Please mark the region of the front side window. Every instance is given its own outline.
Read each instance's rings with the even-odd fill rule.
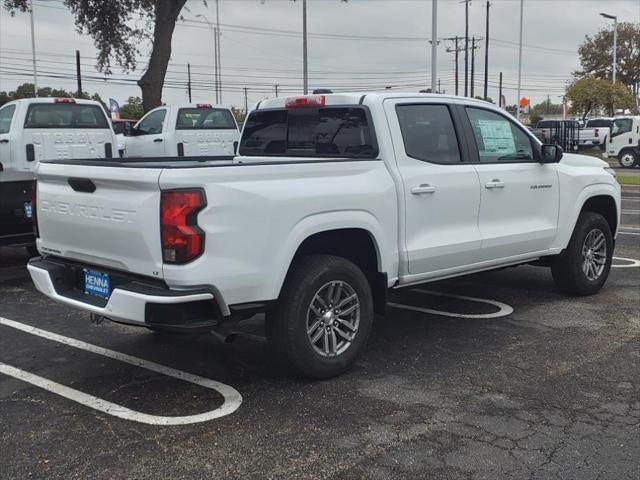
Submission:
[[[158,134],[162,133],[163,129],[163,124],[166,114],[166,110],[162,109],[150,113],[145,117],[141,120],[137,126],[138,134],[141,135]]]
[[[10,131],[11,123],[16,106],[13,104],[0,109],[0,134],[5,134]]]
[[[63,128],[86,129],[109,129],[109,123],[102,108],[97,105],[93,105],[70,103],[44,103],[40,104],[31,104],[27,112],[24,128]]]
[[[504,162],[508,163],[533,161],[534,159],[532,143],[528,135],[513,122],[501,115],[488,110],[467,107],[466,111],[473,130],[481,163],[497,163]]]
[[[223,109],[201,108],[181,108],[178,112],[178,116],[176,126],[176,130],[186,130],[225,129],[237,129],[236,124],[230,111]]]
[[[417,105],[398,105],[396,109],[401,130],[406,154],[410,157],[424,161],[442,164],[460,164],[461,158],[456,133],[448,106],[440,105],[419,104]]]
[[[283,110],[258,110],[251,113],[246,121],[240,146],[240,155],[273,155],[322,157],[365,158],[375,158],[377,151],[371,126],[364,107],[326,107]]]
[[[612,136],[617,136],[622,134],[632,132],[632,119],[628,118],[614,119],[612,131]]]

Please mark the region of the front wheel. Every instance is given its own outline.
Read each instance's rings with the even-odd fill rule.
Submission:
[[[327,255],[310,255],[297,259],[287,277],[276,308],[267,317],[266,330],[270,348],[280,364],[303,376],[316,379],[329,378],[340,374],[347,370],[366,346],[373,322],[373,301],[370,286],[364,274],[355,264],[344,258]]]
[[[582,212],[579,217],[570,241],[566,249],[552,261],[552,274],[555,282],[562,291],[576,295],[591,295],[597,293],[607,280],[611,267],[613,252],[613,243],[612,234],[608,223],[602,215],[592,212]]]
[[[626,150],[620,154],[619,161],[620,165],[625,168],[633,168],[637,164],[638,160],[634,152],[630,150]]]

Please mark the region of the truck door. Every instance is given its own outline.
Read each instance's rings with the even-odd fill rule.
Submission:
[[[481,185],[481,202],[479,225],[482,242],[480,261],[506,260],[510,258],[547,250],[556,236],[559,207],[559,182],[556,164],[542,164],[535,160],[532,139],[521,126],[496,111],[479,107],[460,107],[461,117],[468,122],[470,149],[475,158],[475,165]]]
[[[464,267],[476,262],[481,244],[478,222],[480,203],[480,186],[474,166],[466,162],[466,147],[455,123],[451,106],[440,103],[428,103],[423,99],[390,99],[385,102],[385,111],[389,122],[397,164],[402,181],[405,208],[404,219],[404,242],[408,259],[408,274],[425,278],[446,274],[448,270],[455,272],[456,267]]]
[[[638,140],[640,137],[638,121],[634,122],[633,118],[626,117],[624,118],[618,118],[613,120],[612,125],[611,139],[612,145],[609,146],[608,150],[610,150],[612,154],[619,156],[622,154],[624,149],[634,149],[638,144]]]
[[[167,108],[158,108],[150,112],[140,120],[136,126],[132,131],[133,136],[127,136],[125,154],[128,157],[161,157],[165,156],[164,134],[166,127],[165,119],[167,114]]]

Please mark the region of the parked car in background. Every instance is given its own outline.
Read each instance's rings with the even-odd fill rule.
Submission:
[[[544,143],[558,144],[569,151],[573,151],[578,150],[580,130],[580,123],[575,120],[542,120],[538,122],[533,130],[534,135]]]
[[[578,144],[580,148],[589,148],[598,147],[604,150],[607,142],[609,138],[612,124],[612,119],[608,118],[595,118],[593,119],[589,119],[584,127],[580,129]]]
[[[35,170],[40,161],[84,158],[89,159],[111,158],[115,152],[116,138],[103,107],[97,101],[68,98],[34,98],[11,101],[0,108],[0,245],[33,245],[31,196]]]
[[[606,158],[612,157],[617,158],[621,166],[627,168],[631,168],[640,165],[640,116],[630,116],[626,117],[617,117],[613,119],[612,124],[610,139],[606,146],[606,149],[603,155]]]
[[[125,141],[125,157],[198,156],[234,156],[239,139],[239,130],[230,108],[208,104],[191,104],[165,105],[152,110],[145,115],[130,131]]]
[[[72,159],[40,165],[37,196],[38,249],[44,255],[27,266],[38,291],[58,301],[119,322],[165,331],[213,331],[226,338],[242,318],[266,311],[266,331],[270,347],[283,365],[311,378],[327,378],[344,372],[363,351],[372,328],[374,312],[384,313],[389,289],[531,262],[550,267],[556,284],[563,291],[579,295],[596,294],[607,280],[620,218],[620,187],[607,163],[594,157],[564,153],[559,146],[541,143],[507,113],[487,102],[439,94],[362,93],[315,95],[264,100],[246,118],[238,157],[232,160],[161,158],[145,161],[129,158],[100,163]],[[67,205],[83,205],[85,210],[69,216]],[[86,212],[100,211],[98,218]]]
[[[125,157],[126,139],[131,129],[137,122],[137,120],[129,119],[112,119],[111,121],[113,129],[117,139],[118,153],[120,157]]]

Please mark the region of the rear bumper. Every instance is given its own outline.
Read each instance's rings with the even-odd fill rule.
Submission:
[[[223,319],[212,293],[202,288],[179,290],[172,290],[159,281],[141,279],[140,277],[120,272],[104,272],[111,274],[114,281],[113,288],[108,300],[84,294],[80,279],[84,267],[105,271],[101,268],[64,260],[47,258],[35,258],[28,263],[28,270],[38,291],[61,303],[90,312],[117,322],[141,326],[154,326],[169,330],[184,331],[211,330]]]

